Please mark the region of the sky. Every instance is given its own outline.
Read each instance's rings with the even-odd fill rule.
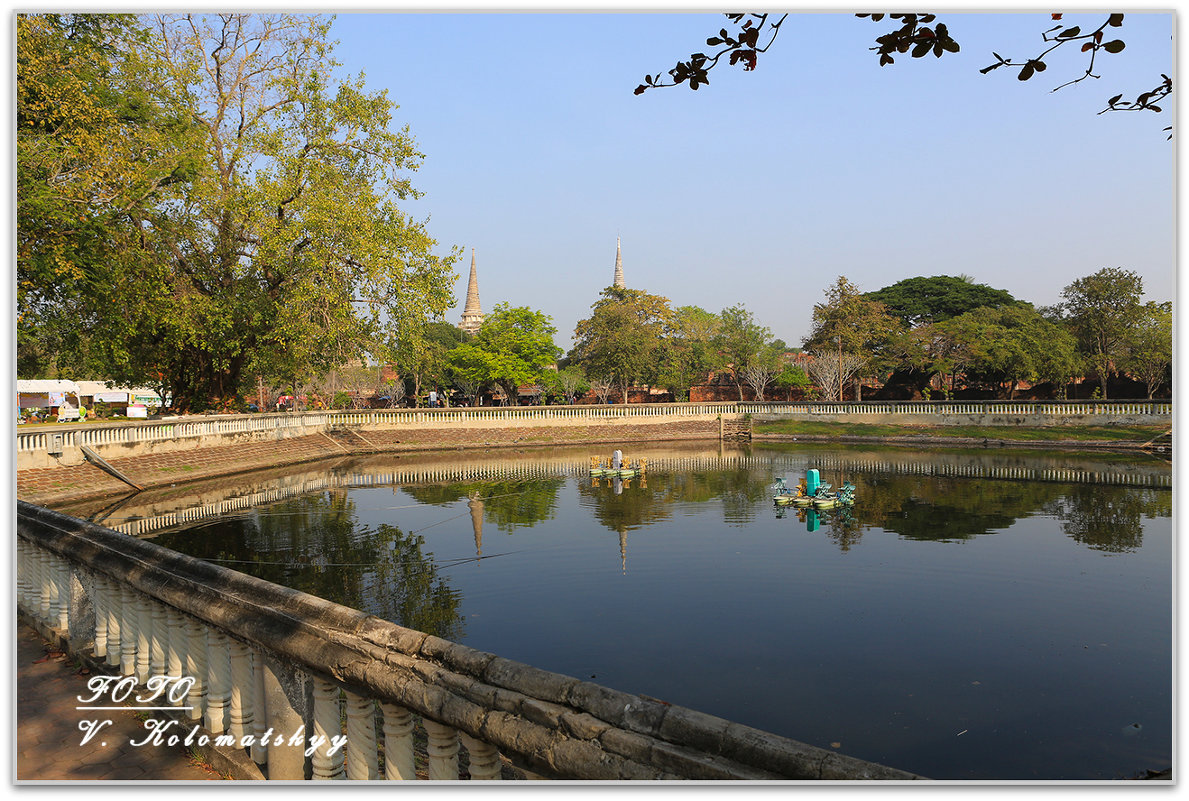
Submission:
[[[1163,131],[1173,112],[1099,113],[1113,94],[1133,98],[1172,74],[1173,14],[1129,12],[1117,34],[1128,46],[1118,55],[1100,55],[1093,78],[1053,92],[1054,87],[1085,73],[1085,56],[1063,49],[1046,58],[1049,69],[1024,83],[1006,69],[980,74],[998,52],[1007,58],[1030,58],[1045,48],[1040,34],[1056,24],[1045,14],[952,12],[940,15],[962,50],[939,59],[902,57],[882,69],[870,47],[890,26],[839,12],[795,13],[750,74],[722,63],[696,93],[683,86],[632,94],[646,74],[664,73],[725,25],[722,15],[705,13],[338,13],[331,28],[343,76],[363,73],[369,90],[385,90],[396,105],[393,126],[407,125],[425,158],[412,183],[425,194],[404,209],[427,224],[441,254],[462,248],[449,322],[459,323],[474,248],[482,309],[504,302],[545,312],[557,327],[556,344],[570,348],[574,327],[612,280],[618,236],[627,286],[716,312],[739,303],[787,344],[798,347],[810,330],[812,310],[840,275],[869,292],[917,275],[965,275],[1039,306],[1056,304],[1065,285],[1108,266],[1139,273],[1149,301],[1174,299],[1174,145]],[[1106,15],[1066,15],[1061,24],[1095,28]]]

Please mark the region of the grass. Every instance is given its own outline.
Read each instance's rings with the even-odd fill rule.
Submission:
[[[754,434],[770,434],[839,437],[844,436],[942,438],[961,438],[1044,442],[1049,441],[1131,441],[1146,442],[1167,432],[1168,425],[1140,426],[1062,426],[1040,427],[1004,426],[918,426],[854,423],[835,423],[815,421],[773,421],[754,424]]]

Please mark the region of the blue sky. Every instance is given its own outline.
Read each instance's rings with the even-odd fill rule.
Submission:
[[[752,74],[721,65],[696,93],[683,86],[632,95],[646,73],[664,72],[722,27],[722,15],[671,13],[339,13],[331,29],[344,72],[365,74],[369,88],[387,90],[426,158],[413,183],[426,194],[408,207],[443,245],[465,247],[449,322],[459,322],[472,248],[477,252],[483,310],[502,302],[537,308],[553,317],[562,347],[612,277],[617,236],[621,237],[627,285],[713,311],[741,303],[789,345],[798,345],[809,330],[812,308],[840,274],[869,292],[914,275],[964,274],[1038,305],[1053,304],[1069,282],[1108,266],[1138,271],[1151,300],[1172,300],[1174,270],[1173,145],[1162,131],[1172,113],[1098,113],[1113,94],[1133,97],[1172,73],[1172,15],[1128,13],[1119,34],[1129,45],[1121,54],[1100,57],[1094,78],[1056,92],[1051,89],[1085,71],[1082,54],[1053,54],[1046,72],[1023,84],[1005,69],[982,75],[994,51],[1015,59],[1039,54],[1049,14],[944,14],[961,53],[915,60],[904,56],[883,69],[868,47],[889,27],[843,13],[798,13]],[[1067,15],[1064,24],[1095,28],[1102,15]]]

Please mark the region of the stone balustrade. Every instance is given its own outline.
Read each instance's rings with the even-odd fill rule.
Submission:
[[[1171,422],[1172,406],[1166,402],[1120,401],[1038,402],[896,402],[866,401],[858,403],[680,403],[591,406],[492,407],[433,409],[397,409],[183,417],[144,422],[94,423],[17,430],[17,470],[83,462],[82,447],[90,448],[105,458],[269,439],[280,439],[352,429],[360,430],[525,428],[559,429],[612,424],[661,425],[694,420],[738,419],[746,415],[764,419],[786,419],[993,424],[1051,424],[1063,422]]]
[[[205,738],[248,755],[268,779],[460,779],[496,780],[513,765],[539,777],[583,780],[770,779],[911,780],[917,776],[808,745],[643,696],[628,694],[484,653],[43,508],[17,502],[17,596],[19,610],[74,651],[105,661],[113,676],[145,695],[166,677],[169,690],[155,701],[177,713],[154,724],[160,736]]]

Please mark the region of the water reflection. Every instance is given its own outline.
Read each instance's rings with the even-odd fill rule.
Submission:
[[[355,505],[345,489],[283,501],[258,512],[204,526],[197,537],[194,530],[161,533],[154,540],[159,544],[288,587],[294,588],[443,638],[458,639],[464,635],[463,623],[458,611],[461,595],[449,587],[430,553],[424,552],[425,540],[420,534],[407,533],[392,525],[365,526],[358,523]]]
[[[1110,456],[945,453],[895,450],[659,449],[631,454],[650,458],[648,475],[627,480],[589,477],[589,449],[346,460],[138,496],[121,504],[94,503],[93,514],[163,544],[429,632],[547,669],[650,695],[825,747],[939,778],[1113,778],[1121,772],[1165,766],[1169,751],[1171,491],[1167,468]],[[770,490],[777,475],[794,485],[811,465],[836,487],[847,479],[857,486],[855,506],[826,510],[774,507]]]
[[[1059,497],[1051,500],[1044,507],[1044,511],[1060,520],[1064,532],[1074,540],[1096,550],[1114,553],[1123,553],[1137,550],[1142,544],[1142,517],[1171,517],[1172,493],[1159,491],[1111,492],[1099,487],[1075,486]]]

